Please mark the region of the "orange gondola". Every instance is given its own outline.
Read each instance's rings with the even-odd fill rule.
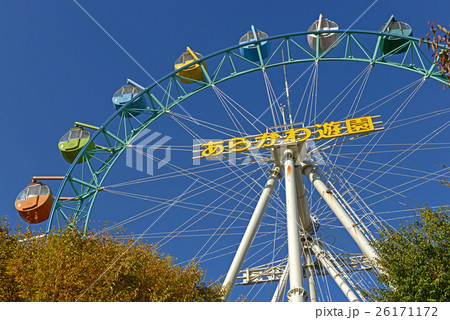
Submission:
[[[44,221],[48,219],[50,214],[51,209],[54,201],[50,188],[46,185],[39,182],[35,182],[28,185],[17,197],[15,202],[15,206],[20,216],[27,222],[33,224],[39,223]]]
[[[34,176],[32,179],[32,183],[27,186],[17,197],[15,203],[15,207],[21,217],[28,223],[34,224],[42,222],[48,219],[50,215],[54,200],[50,187],[38,181],[39,180],[64,180],[65,176]],[[77,200],[77,198],[71,197],[59,197],[59,200]]]

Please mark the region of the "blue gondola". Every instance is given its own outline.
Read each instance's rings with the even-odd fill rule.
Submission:
[[[116,109],[116,111],[128,103],[143,90],[143,88],[128,81],[128,84],[120,88],[112,97],[112,101]],[[124,113],[126,117],[127,116],[135,116],[140,114],[147,109],[145,98],[142,96],[136,100],[129,104]]]
[[[247,45],[239,48],[240,50],[240,54],[247,59],[251,61],[259,61],[258,46],[253,41],[268,38],[267,34],[259,30],[255,30],[254,26],[252,24],[251,30],[241,37],[239,44],[250,43]],[[266,41],[263,41],[259,43],[260,50],[262,59],[266,59],[270,52],[270,42]]]

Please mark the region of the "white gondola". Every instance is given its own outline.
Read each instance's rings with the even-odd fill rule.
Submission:
[[[308,31],[334,30],[338,30],[339,26],[334,22],[330,20],[323,18],[321,14],[317,20],[309,27]],[[339,33],[321,33],[319,37],[320,39],[320,52],[326,51],[337,41],[339,37]],[[308,39],[308,43],[312,50],[316,50],[317,48],[316,39],[317,41],[317,34],[308,34],[307,39]]]

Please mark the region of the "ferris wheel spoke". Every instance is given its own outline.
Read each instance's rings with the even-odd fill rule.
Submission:
[[[305,75],[308,70],[312,68],[312,69],[303,91],[302,96],[299,103],[298,104],[297,109],[294,116],[293,115],[293,120],[294,122],[298,121],[296,120],[301,109],[304,100],[309,88],[312,86],[312,82],[316,71],[316,63],[312,63],[302,74],[301,77],[297,78],[288,88],[290,91],[296,83],[297,82]],[[305,111],[304,114],[305,118],[307,113],[306,111]],[[305,110],[306,110],[307,106],[306,105]],[[305,122],[305,119],[302,121]]]
[[[260,129],[254,125],[257,123],[263,127],[263,128],[267,128],[269,126],[263,122],[258,118],[250,112],[239,103],[234,100],[236,99],[231,98],[231,96],[227,94],[217,86],[213,87],[217,95],[221,96],[222,99],[229,105],[239,113],[243,119],[245,119],[248,124],[258,132]],[[251,117],[253,121],[250,120]]]
[[[200,187],[195,188],[192,197],[198,196],[200,194],[199,189],[205,186],[207,186],[206,187],[204,191],[205,192],[211,189],[209,185],[205,185],[200,182]],[[223,194],[221,191],[219,194],[224,195],[232,191],[229,190],[231,189],[224,189],[224,190]],[[216,187],[220,187],[221,185],[222,184],[216,183]],[[238,193],[237,192],[235,196],[240,197],[240,194]],[[223,183],[228,183],[231,181],[229,180],[228,180]],[[159,206],[161,207],[157,207],[158,208],[162,208],[164,206]],[[231,182],[233,182],[232,179]],[[190,192],[186,193],[189,194],[189,193]],[[156,209],[156,206],[155,208],[153,209]],[[129,220],[124,220],[127,221]],[[198,177],[197,179],[199,179]],[[235,179],[237,179],[236,177]],[[121,224],[123,224],[122,222]]]
[[[386,128],[384,132],[373,135],[366,145],[371,145],[371,149],[367,152],[365,153],[367,158],[367,154],[371,152],[375,146],[379,143],[381,139],[384,135],[391,125],[390,122],[395,121],[401,112],[406,106],[407,104],[417,92],[420,87],[424,82],[423,78],[419,81],[415,82],[416,86],[411,94],[408,96],[400,107],[398,107],[387,122],[388,124],[388,128]],[[368,66],[360,75],[362,76],[367,74],[371,69]],[[359,159],[359,155],[364,153],[363,152],[365,151],[366,147],[365,147],[361,149],[359,154],[355,157],[355,159]],[[372,144],[372,142],[378,135],[378,140],[376,141]],[[350,165],[356,160],[352,160],[349,165]],[[332,147],[331,152],[333,152],[333,148]],[[351,174],[349,178],[350,180],[351,176]],[[342,98],[341,103],[343,100]],[[355,84],[356,86],[356,81]]]
[[[185,125],[183,124],[171,115],[174,120],[179,124],[195,138],[198,140],[196,141],[203,141],[203,140],[200,136],[196,134],[194,130],[190,129]],[[264,169],[262,164],[260,164],[260,161],[257,161],[257,165],[259,165],[261,169],[261,172],[264,173]],[[238,166],[236,166],[234,167],[238,169],[238,171],[243,172]],[[225,161],[221,161],[222,163],[226,165],[226,163]],[[239,129],[236,124],[236,127],[238,131],[240,130]],[[242,132],[240,132],[238,133],[242,134]],[[231,116],[230,113],[229,115]],[[228,111],[228,108],[227,109]],[[265,166],[265,163],[264,164]]]
[[[259,201],[254,210],[255,210],[249,223],[249,226],[246,230],[246,235],[248,234],[249,239],[247,241],[248,245],[250,245],[256,233],[257,228],[261,220],[263,214],[267,206],[268,201],[275,185],[279,177],[279,172],[273,171],[270,176],[263,190]],[[246,254],[247,248],[243,246],[242,248],[237,251],[242,250],[242,259]],[[210,248],[212,248],[225,232],[225,230],[219,237],[211,246]],[[207,243],[198,251],[199,252],[205,247]],[[234,221],[229,225],[233,225],[236,220],[235,218]],[[223,224],[228,218],[222,222],[221,227]],[[239,202],[235,208],[240,204]],[[205,254],[209,251],[207,250]],[[199,254],[197,253],[195,257]]]
[[[440,182],[445,176],[443,175],[448,175],[448,171],[444,170],[440,170],[435,172],[427,172],[420,170],[415,170],[394,165],[390,165],[389,168],[398,169],[402,171],[410,171],[422,173],[425,175],[420,176],[403,173],[397,172],[389,172],[388,175],[392,175],[405,177],[410,178],[414,178],[414,182],[422,180],[426,180],[427,182],[432,181]],[[363,172],[378,172],[376,169],[362,168],[357,169]],[[373,164],[382,165],[382,163],[370,161],[366,161]],[[353,169],[356,167],[349,167],[346,169]],[[347,171],[345,168],[341,168],[342,171]],[[359,178],[363,177],[360,174],[358,177]],[[365,180],[370,181],[369,178]],[[352,157],[347,157],[350,158]]]
[[[339,272],[336,268],[330,261],[332,259],[331,255],[322,248],[316,243],[313,242],[311,245],[311,249],[312,249],[316,257],[335,281],[337,285],[351,302],[361,301],[357,297],[354,293],[342,276],[346,273]]]
[[[216,171],[225,170],[221,163],[215,162],[211,162],[210,164],[204,165],[200,167],[195,167],[184,169],[184,171],[180,170],[162,174],[158,175],[151,176],[144,178],[136,179],[113,184],[112,185],[108,185],[104,187],[106,189],[111,188],[115,188],[124,187],[132,185],[153,182],[168,179],[168,180],[181,177],[190,174],[195,176],[199,176],[201,174],[205,174]]]
[[[350,107],[347,115],[346,118],[353,118],[358,111],[362,96],[364,95],[366,87],[374,66],[373,64],[370,64],[367,69],[362,80],[362,82],[359,88],[354,97],[352,105]]]
[[[176,231],[181,227],[188,222],[189,222],[189,220],[187,221],[177,228],[178,229],[174,231]],[[227,215],[226,218],[229,218],[231,214],[231,212],[232,214],[234,210],[235,212],[234,208],[233,210],[229,210],[231,211],[230,215]],[[236,217],[235,217],[234,221],[237,221],[235,220],[240,219],[240,215]],[[192,225],[193,224],[189,225],[186,229],[185,227],[185,230],[191,227]]]
[[[440,181],[435,181],[435,179],[429,178],[427,180],[426,175],[424,178],[420,179],[417,178],[404,183],[399,185],[395,187],[395,189],[399,188],[404,187],[409,184],[413,184],[414,185],[410,187],[402,190],[398,192],[395,193],[403,195],[402,194],[410,190],[421,186],[422,185],[431,181],[438,182],[440,183]],[[417,204],[422,206],[424,204],[422,203],[417,202]],[[445,174],[447,170],[444,169],[440,171],[446,171],[444,172]],[[375,204],[381,201],[381,200],[376,201],[378,202],[372,203]],[[424,180],[422,181],[418,183],[419,180]]]
[[[343,252],[334,246],[329,246],[325,244],[329,255],[337,268],[362,301],[367,301],[363,294],[362,295],[361,290],[369,290],[374,283],[375,285],[375,280],[372,272],[373,268],[364,257],[358,254],[352,254],[345,252]]]
[[[370,65],[368,65],[351,81],[345,87],[345,88],[340,91],[322,110],[316,117],[320,117],[323,113],[328,113],[326,114],[332,115],[335,113],[352,91],[358,84],[360,81],[366,77],[370,69]],[[335,104],[334,108],[330,111],[327,110],[334,105]]]
[[[170,111],[169,113],[172,117],[176,117],[180,120],[186,120],[192,122],[196,121],[198,125],[202,126],[203,127],[221,135],[225,137],[233,137],[237,134],[241,133],[237,130],[219,125],[210,121],[205,121],[197,118],[195,119],[191,119],[187,117],[184,115]]]
[[[450,112],[450,108],[446,108],[444,109],[438,110],[428,113],[426,113],[412,117],[404,119],[400,119],[394,123],[398,125],[392,127],[391,130],[399,128],[403,126],[410,126],[411,124],[427,120],[434,117],[440,117],[449,112]]]
[[[220,161],[225,164],[224,168],[231,171],[221,178],[222,179],[231,175],[235,175],[235,179],[237,179],[253,190],[255,187],[248,182],[248,179],[252,180],[257,187],[259,185],[258,181],[253,178],[251,173],[262,169],[258,167],[249,173],[244,171],[237,166],[227,166],[225,161]],[[175,171],[179,173],[192,179],[199,179],[200,183],[202,183],[206,186],[210,185],[218,185],[215,183],[210,181],[204,177],[191,172],[187,172],[185,169],[170,163],[165,164]],[[160,161],[163,160],[153,155],[145,154],[143,155],[154,160]],[[237,168],[243,175],[238,174],[235,170],[231,170]]]
[[[316,122],[317,114],[318,91],[319,71],[319,64],[317,61],[314,65],[313,72],[313,77],[306,107],[306,110],[303,122],[308,125],[312,125]],[[308,114],[308,119],[306,119],[306,118]]]
[[[221,223],[218,228],[221,228],[231,216],[231,215],[235,213],[238,207],[242,202],[242,198],[230,212]],[[216,234],[218,230],[217,228],[216,230],[197,252],[198,253],[194,255],[193,259],[195,260],[199,254],[206,246]],[[208,253],[208,252],[217,242],[223,235],[226,232],[224,231],[209,248],[205,252],[199,259],[200,262],[202,258],[202,257]],[[239,218],[240,218],[243,212],[242,210],[235,218],[234,216],[233,222],[231,222],[230,226],[232,226],[235,221]],[[247,196],[252,190],[248,189],[250,190],[244,195]],[[248,203],[246,208],[248,208],[249,204]]]
[[[262,71],[267,94],[268,102],[269,105],[267,109],[271,111],[273,126],[283,125],[278,114],[278,110],[281,110],[281,107],[279,103],[273,88],[266,70],[264,68]]]
[[[428,143],[425,145],[430,145],[430,147],[421,147],[416,151],[444,150],[450,148],[450,145],[447,145],[439,143],[435,143],[433,147],[433,143]],[[340,157],[350,159],[354,159],[350,156],[358,155],[359,154],[364,155],[370,153],[368,152],[359,153],[353,152],[344,152],[346,153],[342,153],[338,154],[330,153],[330,156],[335,157],[339,156]],[[401,152],[404,152],[406,148],[402,148],[404,149],[383,150],[373,151],[369,154],[381,154],[386,153],[393,154]],[[403,144],[401,146],[410,146],[413,144]],[[366,159],[364,162],[371,162]],[[357,168],[355,167],[350,167],[349,165],[349,168]]]
[[[237,131],[240,135],[248,135],[248,134],[240,122],[226,102],[223,97],[219,92],[215,85],[211,87],[213,88],[213,90],[227,114]],[[243,118],[247,120],[245,117]]]
[[[419,179],[411,180],[406,183],[404,183],[393,188],[388,188],[384,186],[379,184],[374,184],[384,191],[373,191],[369,189],[364,190],[372,195],[365,196],[365,200],[368,200],[374,197],[381,197],[381,199],[373,202],[369,204],[369,208],[383,201],[389,200],[394,202],[400,205],[405,206],[411,211],[411,205],[408,205],[400,201],[396,200],[393,196],[389,195],[383,195],[388,192],[401,197],[419,205],[422,205],[422,203],[418,202],[414,199],[408,197],[404,195],[404,192],[417,187],[421,185],[430,181],[431,179],[426,180],[419,184],[416,183],[416,182]],[[394,190],[397,189],[407,184],[413,184],[413,186],[407,189],[399,191]],[[367,180],[366,176],[357,176],[362,180]],[[381,216],[381,213],[377,212],[377,216]],[[422,179],[426,179],[426,175],[425,177]],[[359,194],[362,191],[358,191]]]
[[[389,131],[391,126],[393,122],[395,122],[402,112],[417,93],[424,83],[426,79],[423,79],[417,86],[413,91],[405,100],[394,112],[391,116],[386,122],[387,127],[384,132],[380,132],[376,134],[370,139],[369,143],[371,143],[378,135],[378,138],[374,144],[375,145],[371,147],[370,151],[372,151],[375,147],[381,140],[385,134]],[[349,165],[350,165],[356,160],[352,160]],[[357,155],[354,159],[358,159],[360,161]],[[360,151],[362,152],[366,149],[364,148]],[[348,179],[350,179],[352,175],[351,173]],[[364,158],[363,159],[367,158],[367,154]]]
[[[358,114],[362,114],[363,110],[366,114],[370,114],[374,112],[378,109],[382,107],[395,99],[405,93],[412,88],[413,88],[422,82],[424,80],[421,78],[419,78],[407,84],[401,88],[397,89],[394,91],[383,95],[377,100],[371,103],[370,103],[364,107],[361,107],[357,113]]]
[[[415,144],[406,150],[400,153],[385,164],[384,164],[378,169],[369,175],[368,177],[372,176],[375,173],[379,172],[388,165],[395,160],[401,156],[405,153],[407,153],[405,156],[397,161],[396,164],[397,165],[416,152],[421,148],[421,146],[425,144],[435,137],[441,133],[450,126],[450,120],[440,128],[433,131],[431,133],[420,140]],[[369,187],[373,183],[374,183],[390,171],[392,167],[385,170],[376,178],[369,183],[365,188]]]
[[[370,75],[373,68],[373,64],[370,64],[366,70],[367,70],[362,78],[361,84],[357,92],[356,93],[352,103],[345,118],[347,119],[349,118],[353,118],[358,109],[361,98],[363,95]],[[339,143],[339,145],[332,146],[331,151],[333,152],[336,147],[337,149],[337,155],[335,160],[335,164],[336,162],[342,149],[343,145]]]

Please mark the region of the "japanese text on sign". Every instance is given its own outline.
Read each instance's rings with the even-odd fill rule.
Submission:
[[[308,140],[315,140],[328,139],[357,134],[367,133],[375,130],[371,116],[354,118],[343,121],[331,121],[305,128],[290,128],[289,130],[273,132],[266,132],[259,135],[246,137],[235,137],[228,140],[216,141],[210,141],[201,145],[201,153],[202,157],[209,157],[218,156],[225,152],[233,153],[244,152],[251,148],[254,150],[273,147],[277,143],[297,143]]]

